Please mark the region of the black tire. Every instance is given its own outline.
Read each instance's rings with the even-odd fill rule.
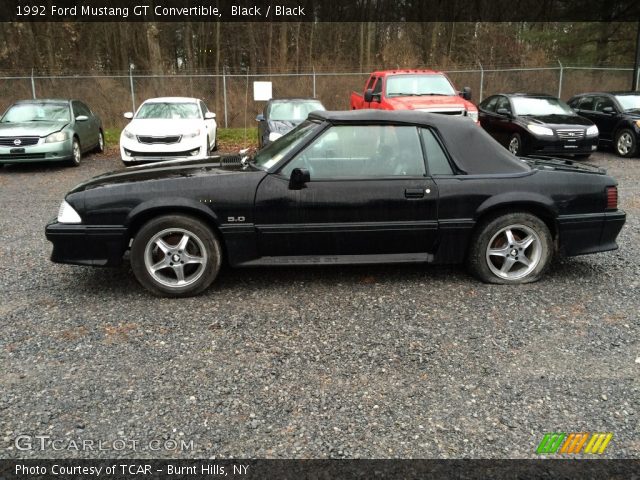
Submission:
[[[468,254],[468,265],[472,273],[483,282],[498,284],[519,284],[537,281],[542,275],[550,263],[553,255],[553,240],[548,227],[541,219],[529,213],[523,212],[516,212],[486,219],[478,225],[472,238]],[[507,229],[511,231],[515,243],[509,244],[508,239]],[[505,255],[497,254],[489,255],[490,241],[493,252],[504,251]],[[498,273],[508,260],[507,271]],[[533,242],[528,246],[524,247],[530,236]],[[529,265],[524,265],[523,260],[530,261]]]
[[[208,157],[212,154],[211,153],[212,150],[210,146],[210,140],[209,136],[207,136],[206,141],[206,147],[205,156]]]
[[[617,132],[613,144],[614,150],[619,156],[627,158],[635,156],[637,149],[637,141],[635,133],[629,129],[622,129]]]
[[[211,150],[213,152],[217,152],[218,150],[218,142],[217,133],[215,137],[214,145]]]
[[[219,272],[222,260],[222,252],[218,238],[210,228],[198,219],[185,215],[175,214],[157,217],[149,221],[137,233],[133,241],[130,258],[132,269],[140,284],[155,295],[166,297],[185,297],[197,295],[210,286]],[[184,240],[185,236],[189,237],[183,250],[180,242]],[[150,270],[152,266],[160,266],[153,274]],[[179,283],[179,271],[182,272],[183,284]],[[192,259],[203,260],[198,262]]]
[[[510,152],[517,156],[525,155],[521,135],[515,132],[510,138],[508,143],[507,148]]]
[[[82,151],[80,143],[78,138],[74,137],[72,143],[72,156],[70,160],[69,159],[69,164],[74,167],[78,167],[81,163],[82,157]]]
[[[94,150],[94,152],[99,153],[103,153],[105,148],[105,144],[104,135],[102,130],[100,130],[99,133],[99,140]]]

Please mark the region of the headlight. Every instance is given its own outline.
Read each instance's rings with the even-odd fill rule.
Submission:
[[[199,129],[194,132],[191,132],[183,135],[184,138],[195,138],[199,136],[200,136],[201,131]]]
[[[637,120],[633,123],[635,123],[636,127],[640,128],[640,120]]]
[[[552,136],[553,134],[553,130],[549,128],[531,124],[527,125],[527,129],[533,133],[537,135],[548,136]]]
[[[269,135],[269,141],[274,141],[283,136],[281,133],[275,132],[271,132]]]
[[[135,135],[126,129],[122,132],[125,137],[129,139],[134,139],[135,137]]]
[[[599,131],[597,126],[595,125],[591,125],[593,126],[588,127],[586,131],[586,135],[589,136],[594,136],[599,134]]]
[[[55,143],[62,142],[68,139],[68,133],[63,131],[59,132],[57,132],[50,135],[46,137],[45,143]]]
[[[58,213],[57,222],[65,224],[76,224],[81,223],[81,219],[79,215],[73,208],[73,207],[64,200],[63,200],[60,206]]]
[[[470,118],[475,122],[477,122],[479,117],[478,115],[478,111],[468,111],[467,115]]]

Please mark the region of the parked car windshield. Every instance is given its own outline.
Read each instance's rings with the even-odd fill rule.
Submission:
[[[197,119],[201,118],[201,111],[196,103],[171,103],[153,102],[151,103],[146,103],[141,106],[135,118],[138,119],[172,119],[176,120],[183,119]]]
[[[66,122],[70,121],[70,110],[68,104],[33,103],[27,104],[18,104],[13,106],[6,112],[1,121],[3,123],[11,123],[32,122],[43,121]]]
[[[399,75],[387,77],[386,94],[389,98],[393,96],[445,95],[449,96],[456,95],[456,91],[445,76],[438,74],[428,74],[426,75]]]
[[[290,152],[306,141],[313,134],[315,129],[319,124],[311,121],[305,121],[282,137],[271,143],[257,153],[253,159],[256,165],[262,168],[267,169],[276,164]]]
[[[296,101],[294,102],[275,102],[270,105],[268,112],[268,119],[275,121],[300,121],[306,119],[311,112],[317,110],[326,110],[319,101],[302,102]]]
[[[618,101],[624,110],[633,110],[640,109],[640,95],[634,94],[630,94],[628,95],[617,95],[615,96]]]
[[[574,111],[566,104],[558,99],[552,98],[515,97],[511,97],[515,115],[527,116],[562,115],[576,115]]]

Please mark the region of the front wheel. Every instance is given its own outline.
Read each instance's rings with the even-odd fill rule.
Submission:
[[[144,287],[155,295],[169,297],[184,297],[196,295],[206,289],[215,279],[220,269],[222,256],[220,244],[214,233],[202,222],[192,217],[184,215],[167,215],[153,219],[143,226],[135,237],[132,245],[130,258],[133,271],[137,279]]]
[[[481,223],[473,237],[469,255],[469,266],[473,274],[484,282],[499,284],[517,284],[533,282],[539,279],[550,262],[552,255],[553,242],[549,229],[544,222],[534,215],[522,212],[503,215]]]
[[[80,144],[77,138],[73,138],[72,147],[72,156],[70,161],[70,165],[76,167],[80,165],[82,157],[82,153]]]
[[[614,147],[617,154],[622,157],[631,157],[635,155],[637,147],[637,143],[635,133],[628,129],[621,129],[617,134],[614,141]]]
[[[519,134],[515,133],[510,138],[508,146],[508,150],[513,154],[517,156],[520,156],[524,154],[523,151],[522,139]]]

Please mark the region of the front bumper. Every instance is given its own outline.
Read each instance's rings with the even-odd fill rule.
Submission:
[[[582,155],[591,154],[597,150],[598,142],[598,137],[584,137],[580,139],[561,139],[555,136],[547,138],[541,137],[532,137],[528,148],[531,153],[546,155],[571,155],[575,154]]]
[[[53,245],[51,260],[56,263],[98,266],[116,266],[121,264],[123,256],[128,246],[127,228],[115,226],[99,226],[68,224],[61,224],[53,219],[45,228],[46,237]]]
[[[189,139],[182,139],[180,142],[168,144],[149,144],[141,143],[134,139],[128,139],[125,137],[121,137],[120,150],[122,161],[128,164],[140,163],[182,158],[195,159],[201,159],[206,158],[206,139],[199,138]]]
[[[565,215],[558,217],[558,223],[560,239],[560,252],[567,256],[573,256],[614,250],[618,249],[616,239],[626,220],[625,211],[617,210],[598,214]]]
[[[23,163],[53,161],[59,161],[71,159],[73,154],[72,147],[72,138],[62,142],[50,143],[40,143],[32,146],[18,147],[10,147],[0,146],[0,164],[7,163]]]

